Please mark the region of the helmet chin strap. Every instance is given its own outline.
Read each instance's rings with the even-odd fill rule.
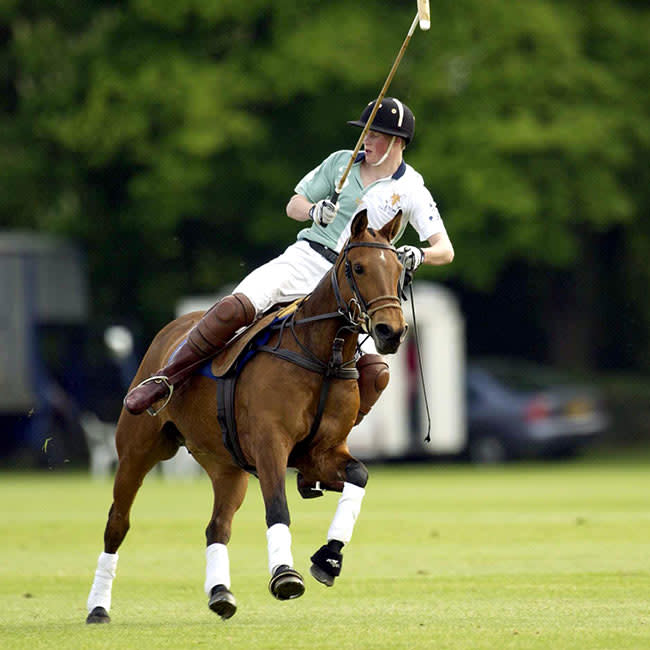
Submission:
[[[381,165],[386,160],[390,153],[396,138],[396,136],[392,136],[388,147],[385,153],[381,158],[380,160],[375,163],[370,164],[374,167],[377,167]]]

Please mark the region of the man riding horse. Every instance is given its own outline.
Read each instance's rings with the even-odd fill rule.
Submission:
[[[119,458],[104,539],[88,601],[88,623],[107,623],[119,549],[129,528],[131,506],[145,475],[158,461],[170,459],[183,443],[211,478],[214,498],[212,517],[206,529],[206,591],[209,607],[225,620],[235,614],[236,602],[230,588],[228,546],[233,516],[243,501],[250,473],[215,432],[219,412],[209,380],[187,381],[187,390],[169,402],[174,387],[188,380],[199,367],[221,350],[236,332],[272,306],[309,295],[271,335],[265,354],[254,355],[243,370],[232,406],[242,460],[256,471],[265,504],[271,594],[280,601],[299,597],[305,589],[302,577],[293,567],[289,513],[285,490],[286,467],[295,467],[305,482],[298,486],[303,497],[320,496],[319,486],[342,493],[327,535],[327,542],[312,557],[311,574],[320,582],[331,587],[341,570],[342,549],[350,540],[365,491],[368,473],[363,463],[351,455],[345,441],[353,425],[371,408],[388,382],[388,366],[377,353],[357,357],[359,332],[369,333],[379,352],[392,353],[398,349],[406,329],[398,293],[401,272],[413,272],[422,263],[437,265],[451,262],[454,253],[435,205],[419,174],[403,161],[403,151],[414,135],[414,119],[410,109],[394,98],[383,101],[364,141],[365,151],[359,155],[339,193],[339,203],[330,202],[351,152],[337,151],[301,180],[287,206],[287,216],[299,221],[314,221],[283,254],[247,276],[233,292],[205,313],[186,314],[160,330],[145,355],[116,428],[116,446]],[[427,248],[404,246],[397,252],[392,244],[410,220]],[[371,103],[353,125],[365,126],[373,107]],[[154,415],[164,408],[162,416],[147,418],[131,417],[148,410]],[[276,399],[278,386],[291,400]],[[313,399],[323,404],[314,418]]]
[[[383,98],[364,141],[364,149],[357,157],[336,203],[330,201],[352,151],[334,152],[300,181],[286,207],[287,216],[297,221],[312,221],[311,226],[300,231],[296,242],[288,247],[283,254],[250,273],[235,289],[232,295],[225,297],[208,310],[166,366],[131,390],[125,397],[124,406],[134,416],[150,409],[155,403],[170,396],[173,388],[188,379],[199,366],[220,351],[240,328],[248,325],[273,305],[292,301],[309,294],[332,265],[349,236],[351,220],[360,209],[367,209],[370,228],[380,229],[402,210],[402,225],[396,238],[402,235],[407,222],[411,223],[427,247],[403,246],[398,250],[406,270],[413,274],[420,264],[441,265],[452,262],[454,251],[435,203],[420,174],[404,161],[403,152],[414,136],[415,119],[410,109],[396,98]],[[361,401],[357,423],[371,408],[387,385],[389,378],[388,366],[379,354],[364,354],[357,363]],[[370,102],[363,111],[359,119],[347,123],[363,129],[376,102]]]

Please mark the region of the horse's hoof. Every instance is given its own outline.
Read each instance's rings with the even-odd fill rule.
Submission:
[[[106,609],[100,606],[97,606],[89,613],[86,619],[86,624],[95,624],[110,623],[110,617]]]
[[[312,565],[310,569],[310,573],[316,580],[329,587],[333,586],[336,577],[340,575],[342,566],[343,557],[335,541],[332,541],[323,546],[311,557]]]
[[[279,600],[286,600],[298,598],[304,593],[305,587],[302,575],[287,565],[280,565],[275,570],[272,578],[269,583],[269,589],[272,595]]]
[[[319,582],[329,587],[333,586],[335,578],[313,563],[310,568],[310,572],[313,577]]]
[[[220,616],[224,620],[228,619],[234,615],[236,611],[236,601],[233,595],[225,586],[221,584],[212,588],[209,601],[209,608]]]

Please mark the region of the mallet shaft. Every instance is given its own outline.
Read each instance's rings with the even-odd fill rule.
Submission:
[[[384,98],[401,60],[420,19],[420,13],[418,11],[408,32],[376,101],[372,111],[363,129],[351,156],[347,166],[337,185],[336,189],[330,200],[334,203],[336,203],[349,173],[375,117],[381,103]]]

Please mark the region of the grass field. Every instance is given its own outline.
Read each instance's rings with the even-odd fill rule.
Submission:
[[[501,649],[506,648],[642,650],[650,647],[650,475],[646,462],[622,463],[511,466],[497,469],[428,465],[372,468],[366,499],[351,544],[345,550],[343,572],[333,589],[322,586],[308,575],[309,557],[323,542],[336,502],[335,494],[307,502],[299,499],[290,476],[289,489],[296,568],[304,573],[308,591],[299,601],[277,602],[267,592],[265,524],[258,483],[252,479],[247,500],[236,518],[230,549],[233,586],[239,609],[227,623],[210,612],[202,589],[204,574],[204,530],[212,504],[208,480],[169,483],[154,475],[147,479],[134,505],[132,528],[122,548],[113,594],[111,625],[85,626],[85,602],[102,542],[103,528],[111,497],[111,484],[76,474],[0,474],[0,648],[102,648],[137,649],[213,647],[276,649]]]

